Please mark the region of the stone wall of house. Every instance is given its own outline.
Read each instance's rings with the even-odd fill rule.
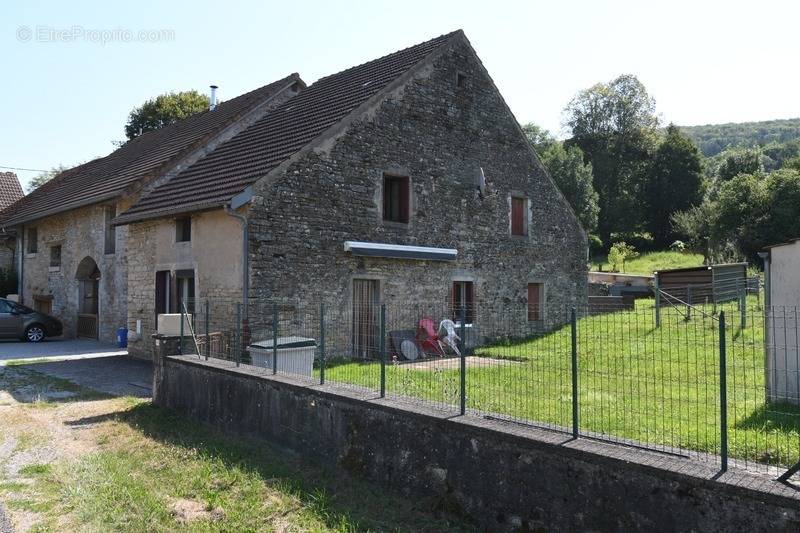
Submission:
[[[291,159],[282,172],[257,182],[251,212],[251,298],[254,303],[278,299],[290,302],[326,302],[331,309],[345,309],[352,301],[352,281],[359,278],[378,279],[382,299],[394,306],[413,306],[420,302],[447,302],[453,280],[473,281],[477,304],[495,310],[497,321],[526,322],[527,283],[544,282],[545,321],[531,326],[541,327],[564,321],[569,306],[585,305],[587,294],[586,239],[571,210],[531,150],[488,75],[465,44],[458,44],[433,61],[359,119],[346,125],[334,138]],[[451,248],[459,250],[456,262],[419,261],[354,257],[342,249],[346,240]],[[404,224],[383,222],[382,195],[384,173],[409,176],[412,186],[410,223]],[[510,236],[510,212],[511,195],[528,198],[528,236]],[[478,191],[476,176],[482,167],[486,177],[485,192]],[[514,309],[513,316],[500,316],[504,309]],[[465,76],[463,86],[457,84],[457,74]],[[518,333],[525,323],[513,327]]]
[[[192,217],[191,242],[176,242],[175,218],[160,219],[132,224],[128,239],[128,308],[127,325],[129,330],[135,333],[129,337],[129,355],[149,359],[152,355],[153,341],[150,336],[156,332],[155,297],[155,276],[158,271],[194,270],[195,274],[195,306],[198,334],[205,330],[205,299],[209,301],[211,322],[209,326],[212,331],[229,328],[233,321],[235,303],[241,301],[242,273],[242,230],[241,223],[221,210],[195,213]]]
[[[80,208],[26,225],[21,229],[17,243],[23,264],[22,272],[23,282],[22,302],[31,307],[36,307],[36,299],[50,300],[52,305],[52,315],[63,321],[65,337],[75,337],[79,307],[79,282],[76,277],[79,265],[87,256],[95,262],[100,272],[98,291],[98,339],[107,342],[115,342],[117,328],[125,325],[127,314],[127,286],[125,249],[128,232],[126,228],[117,228],[114,254],[105,254],[105,203]],[[38,240],[36,253],[29,253],[28,230],[31,226],[37,228]],[[61,264],[57,267],[51,266],[51,247],[61,245]],[[127,208],[127,204],[122,203],[116,207],[118,212]]]

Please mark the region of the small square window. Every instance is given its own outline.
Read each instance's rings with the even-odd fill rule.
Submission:
[[[466,86],[466,82],[467,76],[463,73],[459,72],[456,76],[456,86],[459,88],[463,88]]]
[[[61,264],[61,245],[50,246],[50,262],[49,266],[52,268],[60,268]]]
[[[403,177],[384,175],[383,190],[383,221],[402,223],[408,224],[410,217],[410,181],[408,177]]]
[[[511,210],[510,214],[511,224],[511,235],[518,236],[525,236],[528,234],[527,221],[527,212],[528,200],[523,197],[511,197]]]
[[[176,220],[176,242],[191,242],[191,217],[182,217],[177,219]]]
[[[26,250],[28,254],[36,254],[38,250],[38,230],[35,226],[27,229],[27,241]]]

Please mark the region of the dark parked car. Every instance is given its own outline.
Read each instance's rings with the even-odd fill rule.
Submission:
[[[0,297],[0,338],[16,338],[33,342],[39,342],[46,337],[62,335],[63,325],[58,319],[36,311],[17,303]]]

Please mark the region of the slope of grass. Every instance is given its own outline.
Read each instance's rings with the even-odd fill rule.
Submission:
[[[12,515],[28,524],[19,530],[46,531],[455,531],[470,529],[469,524],[437,508],[438,502],[399,495],[384,487],[370,484],[332,470],[282,448],[264,442],[223,436],[220,432],[141,400],[92,396],[85,402],[81,393],[67,402],[52,402],[54,406],[46,411],[31,409],[31,403],[15,403],[0,409],[0,446],[6,438],[19,439],[20,435],[35,432],[43,437],[42,443],[29,445],[16,457],[8,458],[8,463],[37,458],[14,471],[6,469],[6,458],[0,459],[0,497]],[[17,397],[33,388],[58,389],[64,383],[18,367],[0,368],[0,395],[6,392]],[[70,391],[83,392],[70,383]],[[190,509],[188,516],[180,511]]]
[[[669,451],[720,452],[720,415],[718,322],[711,308],[695,310],[687,320],[685,308],[662,308],[662,324],[655,328],[653,301],[640,299],[635,310],[581,318],[578,325],[579,403],[580,430],[642,443]],[[480,348],[474,354],[480,357],[476,365],[467,367],[467,408],[513,419],[566,428],[571,426],[571,333],[568,325],[553,332],[522,341]],[[791,405],[765,403],[763,316],[752,296],[745,315],[748,327],[740,328],[741,318],[735,305],[725,305],[728,316],[727,342],[728,424],[730,455],[736,458],[770,464],[791,465],[800,458],[800,409]],[[420,365],[398,364],[386,365],[386,385],[388,393],[424,399],[455,410],[459,402],[460,380],[458,366],[442,368],[431,361],[429,370],[420,369]],[[348,363],[331,366],[326,375],[328,380],[376,388],[380,370],[378,363]]]
[[[636,258],[626,262],[624,268],[620,268],[624,273],[633,274],[652,275],[654,271],[659,270],[690,267],[701,266],[703,263],[703,256],[699,254],[685,253],[669,251],[654,252],[645,253]],[[590,269],[593,271],[599,271],[601,267],[603,271],[611,271],[611,266],[607,261],[607,256],[600,256],[593,259]]]

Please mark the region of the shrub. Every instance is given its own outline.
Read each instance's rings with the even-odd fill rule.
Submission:
[[[683,241],[679,240],[675,240],[670,246],[670,250],[675,252],[679,252],[682,253],[686,251],[686,245]]]
[[[629,245],[623,241],[613,243],[608,255],[608,261],[611,265],[612,271],[619,271],[621,265],[623,273],[626,260],[637,258],[639,254],[633,246]]]
[[[5,269],[0,269],[0,296],[5,297],[9,294],[13,294],[17,293],[17,283],[18,283],[16,271]]]
[[[589,234],[588,239],[589,251],[592,256],[602,251],[603,243],[599,236],[593,234]]]

